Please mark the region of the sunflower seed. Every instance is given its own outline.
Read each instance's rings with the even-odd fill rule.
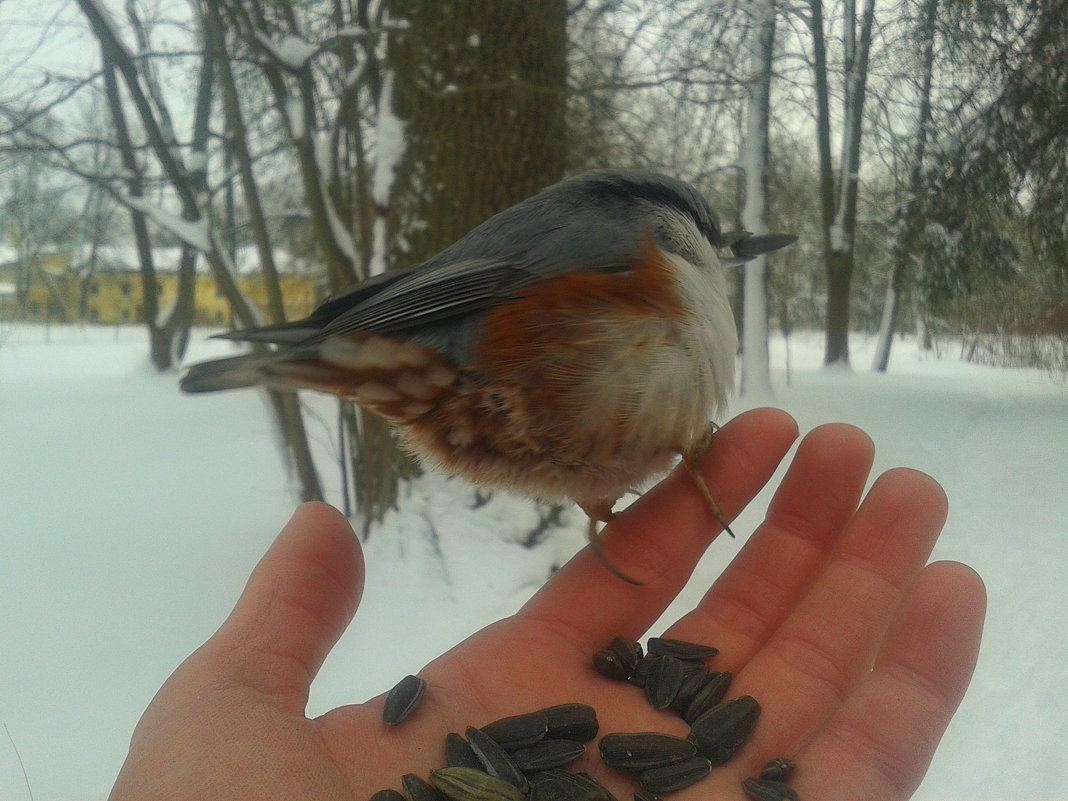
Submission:
[[[789,780],[796,768],[796,764],[792,759],[781,757],[769,761],[763,767],[759,776],[760,779],[785,782]]]
[[[468,767],[483,770],[483,765],[467,741],[459,733],[451,732],[446,736],[445,747],[445,755],[447,767]]]
[[[646,790],[641,790],[634,793],[634,801],[663,801],[659,796]]]
[[[434,787],[417,775],[409,773],[402,776],[402,784],[406,801],[446,801],[443,795],[437,791]]]
[[[730,759],[741,747],[753,731],[761,710],[759,703],[750,696],[743,696],[710,708],[695,720],[691,727],[690,738],[696,745],[698,753],[708,758],[713,765],[721,765]]]
[[[711,763],[707,758],[700,756],[695,756],[674,764],[653,768],[642,772],[639,777],[639,781],[644,789],[650,792],[657,793],[670,792],[688,787],[705,778],[711,770]]]
[[[500,745],[478,728],[470,727],[465,732],[468,743],[478,758],[482,763],[485,771],[491,775],[509,782],[525,793],[529,788],[528,780]]]
[[[584,774],[580,775],[557,769],[536,773],[531,779],[530,801],[614,801],[613,797],[607,790]]]
[[[580,742],[586,742],[593,739],[597,735],[599,728],[596,712],[593,708],[585,704],[577,703],[570,703],[550,707],[540,710],[547,720],[547,727],[546,738],[574,740]]]
[[[635,685],[644,688],[648,677],[649,672],[654,662],[659,658],[654,655],[648,653],[640,660],[633,674],[628,681]]]
[[[436,770],[431,773],[430,780],[437,789],[452,801],[526,801],[525,795],[513,785],[502,779],[472,768],[456,767],[449,767]]]
[[[606,649],[596,652],[593,656],[593,666],[598,673],[610,679],[618,681],[627,681],[633,673],[629,673],[618,655],[612,650]]]
[[[580,783],[589,791],[591,801],[617,801],[612,793],[587,773],[581,771],[574,775],[580,780]]]
[[[686,722],[692,725],[702,714],[720,703],[728,690],[733,676],[728,672],[713,672],[708,674],[702,687],[691,700],[687,707],[683,717]]]
[[[680,659],[670,656],[655,656],[645,682],[645,691],[650,704],[656,709],[665,709],[670,706],[677,696],[684,677],[684,663]]]
[[[709,674],[707,667],[703,663],[691,662],[684,662],[683,679],[675,699],[672,704],[672,708],[681,715],[685,713],[691,701],[703,687]]]
[[[512,752],[511,757],[515,764],[524,772],[534,772],[561,767],[581,757],[585,752],[585,747],[581,742],[565,739],[545,739],[532,746]]]
[[[427,686],[425,680],[413,675],[407,675],[388,692],[383,711],[383,721],[389,725],[397,725],[409,716],[424,695]]]
[[[702,661],[716,656],[719,652],[717,648],[709,646],[673,639],[652,637],[647,642],[648,653],[664,656],[670,656],[689,661]]]
[[[616,654],[622,666],[627,673],[629,677],[633,672],[637,664],[643,655],[638,643],[631,641],[617,635],[608,646],[608,650]]]
[[[405,796],[396,790],[390,789],[385,789],[379,791],[372,795],[369,801],[405,801]]]
[[[608,766],[620,770],[639,772],[647,769],[676,763],[692,757],[697,753],[695,744],[687,739],[657,732],[644,732],[640,733],[614,733],[605,735],[600,741],[599,748],[602,759]]]
[[[779,781],[760,778],[748,778],[743,781],[743,789],[747,797],[755,801],[799,801],[799,797],[795,790],[783,781]]]
[[[548,727],[547,720],[544,714],[540,712],[535,712],[511,716],[494,721],[481,727],[481,731],[492,739],[507,751],[528,747],[540,741],[546,734]]]

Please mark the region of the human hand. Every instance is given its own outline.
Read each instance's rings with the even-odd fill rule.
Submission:
[[[606,680],[591,669],[591,654],[617,635],[638,639],[680,591],[717,528],[686,473],[677,471],[605,527],[602,544],[611,563],[645,584],[630,586],[609,573],[587,547],[556,573],[520,612],[481,631],[419,671],[430,686],[418,710],[399,727],[381,723],[382,698],[339,708],[311,721],[303,715],[311,680],[358,607],[364,571],[359,546],[345,519],[325,504],[301,506],[254,572],[233,613],[215,635],[180,666],[159,692],[136,728],[128,757],[110,801],[284,799],[361,801],[410,772],[425,776],[443,763],[443,736],[502,717],[575,700],[596,708],[603,732],[656,730],[684,735],[687,726],[673,714],[654,711],[636,688]],[[969,681],[976,660],[985,602],[982,583],[970,569],[950,562],[924,566],[946,515],[945,497],[930,477],[899,469],[880,476],[860,503],[874,453],[868,437],[848,426],[824,426],[803,440],[762,524],[699,604],[663,634],[719,647],[713,668],[735,673],[729,696],[754,695],[764,710],[753,737],[737,756],[694,787],[671,795],[676,799],[741,798],[740,782],[772,757],[790,756],[800,764],[792,785],[807,799],[900,799],[912,795]],[[795,423],[780,411],[760,410],[741,415],[718,432],[702,467],[710,487],[728,516],[741,509],[766,482],[796,435]],[[587,770],[626,799],[633,780],[607,769],[590,753],[575,769]]]

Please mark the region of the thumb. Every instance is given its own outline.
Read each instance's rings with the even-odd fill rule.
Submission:
[[[336,509],[324,503],[306,503],[299,508],[254,570],[231,615],[201,651],[212,655],[237,683],[269,695],[291,711],[303,713],[311,683],[327,655],[354,616],[363,590],[364,568],[361,548],[349,523]]]

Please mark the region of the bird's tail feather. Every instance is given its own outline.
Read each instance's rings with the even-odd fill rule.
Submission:
[[[334,394],[343,394],[353,383],[343,367],[322,361],[318,348],[310,346],[306,348],[292,348],[264,353],[255,353],[209,361],[191,365],[179,379],[179,388],[186,393],[203,393],[260,386],[272,389],[294,391],[301,389],[311,389]]]
[[[188,367],[179,380],[179,387],[184,393],[201,393],[250,387],[263,383],[264,374],[262,369],[278,357],[274,354],[249,354],[204,362]]]

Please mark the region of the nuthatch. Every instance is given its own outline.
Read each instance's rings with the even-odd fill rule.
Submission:
[[[192,365],[180,380],[183,391],[203,392],[259,385],[288,390],[311,389],[331,393],[381,414],[394,424],[408,446],[426,462],[484,486],[504,488],[544,500],[573,499],[590,517],[590,541],[596,546],[596,523],[610,519],[616,501],[671,465],[680,456],[718,519],[726,525],[695,465],[710,438],[710,420],[722,412],[733,381],[737,338],[723,267],[793,243],[795,236],[723,233],[710,206],[693,187],[667,176],[601,169],[565,180],[487,220],[436,256],[412,269],[381,274],[334,295],[303,320],[225,334],[231,340],[277,344],[278,349]]]

